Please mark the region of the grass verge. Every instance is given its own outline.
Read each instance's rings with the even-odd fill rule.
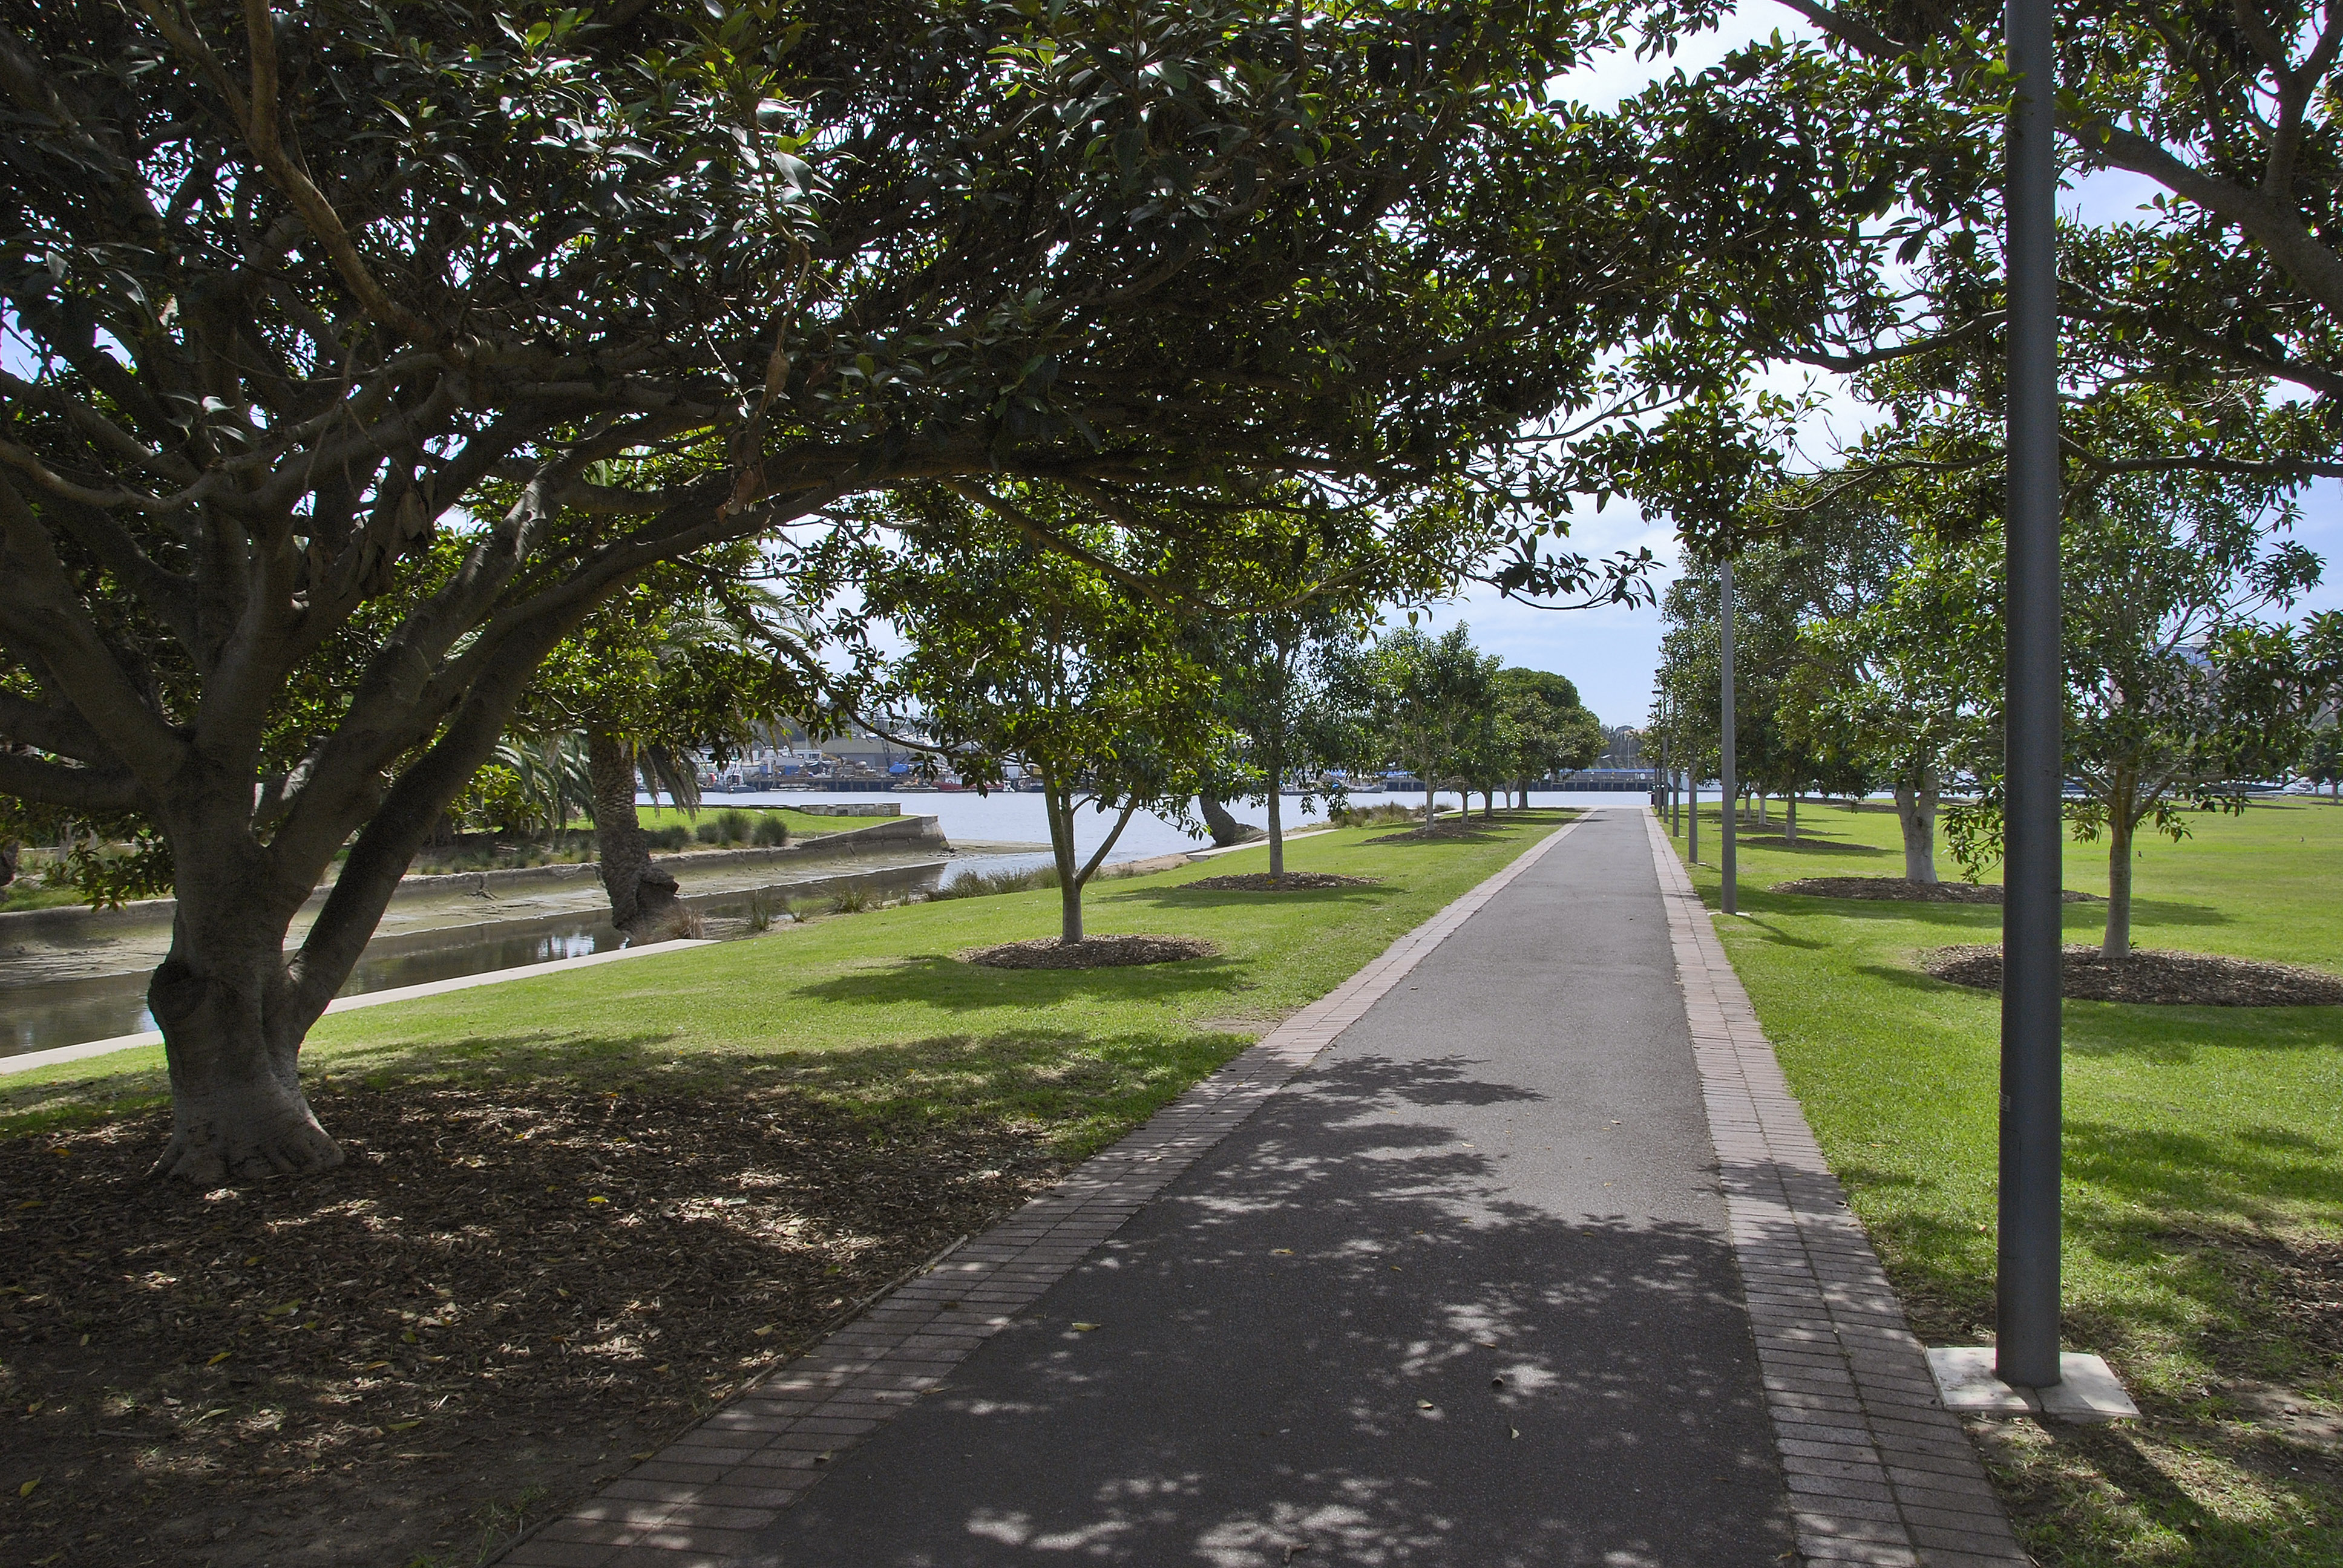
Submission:
[[[2142,1422],[2097,1430],[2022,1421],[1976,1427],[2005,1499],[2038,1560],[2065,1568],[2122,1564],[2243,1568],[2343,1564],[2343,1008],[2157,1008],[2071,1000],[2066,1004],[2065,1342],[2107,1355],[2145,1411]],[[1768,891],[1775,882],[1815,875],[1902,873],[1892,813],[1807,806],[1795,848],[1773,831],[1744,833],[1740,856],[1742,919],[1718,921],[1725,945],[1818,1136],[1927,1343],[1985,1343],[1992,1339],[1998,1010],[1995,996],[1929,980],[1916,956],[1937,946],[1999,940],[1997,908],[1821,899]],[[2343,811],[2320,803],[2258,804],[2241,818],[2197,817],[2189,840],[2142,846],[2134,939],[2140,946],[2215,952],[2343,970]],[[2104,852],[2069,845],[2066,885],[2104,893]],[[1715,906],[1718,819],[1705,812],[1695,881]],[[2095,940],[2105,906],[2068,905],[2067,940]]]
[[[1270,895],[1181,889],[1192,866],[1096,886],[1087,900],[1091,930],[1203,937],[1217,958],[1137,970],[1001,971],[960,962],[961,950],[1056,930],[1054,890],[899,907],[780,927],[767,936],[339,1015],[322,1021],[306,1054],[312,1101],[351,1158],[321,1177],[196,1195],[141,1182],[167,1122],[158,1050],[129,1051],[0,1081],[0,1562],[105,1567],[200,1561],[217,1568],[469,1563],[608,1479],[957,1237],[980,1230],[1332,987],[1564,819],[1550,810],[1509,818],[1464,841],[1373,847],[1355,830],[1293,843],[1295,869],[1376,877],[1375,884]],[[1214,869],[1261,869],[1258,849],[1216,860]]]

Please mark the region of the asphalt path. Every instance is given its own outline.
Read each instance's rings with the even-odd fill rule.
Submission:
[[[760,1555],[789,1568],[993,1568],[1045,1563],[1202,1564],[1211,1568],[1767,1564],[1792,1550],[1788,1510],[1735,1265],[1652,854],[1638,812],[1600,812],[1493,900],[1292,1083],[915,1407],[852,1450],[760,1539]]]

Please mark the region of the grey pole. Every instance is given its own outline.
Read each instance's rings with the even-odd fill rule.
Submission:
[[[1661,731],[1660,738],[1659,768],[1655,777],[1654,805],[1658,808],[1663,822],[1666,821],[1673,800],[1673,779],[1668,766],[1668,747],[1665,711],[1663,706],[1660,714]]]
[[[2007,0],[2006,28],[2016,95],[2009,124],[2006,183],[2009,345],[2007,430],[2006,742],[2006,849],[1998,1210],[1996,1372],[2005,1382],[2040,1389],[2058,1382],[2061,1217],[2061,831],[2063,671],[2060,599],[2054,46],[2051,0]]]
[[[1722,910],[1727,915],[1737,913],[1736,824],[1735,820],[1737,800],[1735,739],[1734,643],[1734,600],[1729,558],[1720,567],[1721,682],[1721,733]]]
[[[1698,865],[1700,858],[1698,829],[1698,768],[1694,765],[1686,769],[1685,775],[1688,811],[1688,841],[1689,859],[1692,864]]]

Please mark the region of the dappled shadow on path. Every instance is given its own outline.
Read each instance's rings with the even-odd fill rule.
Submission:
[[[1791,1548],[1780,1477],[1728,1242],[1713,1223],[1637,1211],[1586,1175],[1548,1179],[1584,1154],[1545,1091],[1505,1081],[1469,1056],[1423,1062],[1352,1056],[1304,1075],[960,1369],[944,1388],[847,1455],[763,1539],[779,1563],[900,1568],[1070,1562],[1282,1568],[1285,1565],[1764,1564]],[[1495,1146],[1508,1121],[1531,1135],[1518,1150]]]

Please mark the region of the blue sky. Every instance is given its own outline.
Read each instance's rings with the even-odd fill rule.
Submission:
[[[1639,723],[1646,714],[1662,628],[1657,608],[1553,610],[1510,602],[1490,588],[1437,610],[1431,624],[1444,627],[1461,619],[1470,623],[1476,644],[1513,665],[1552,670],[1568,676],[1579,686],[1583,700],[1606,723]],[[1683,41],[1673,58],[1640,63],[1628,55],[1612,55],[1567,80],[1565,89],[1595,107],[1607,107],[1673,69],[1697,72],[1743,43],[1777,31],[1790,37],[1811,33],[1796,15],[1769,0],[1747,0],[1722,31]],[[1633,508],[1614,505],[1604,514],[1584,513],[1573,523],[1573,546],[1592,556],[1645,546],[1669,565],[1660,585],[1674,578],[1675,546],[1670,530],[1646,523]],[[2066,193],[2062,206],[2091,222],[2129,218],[2157,186],[2137,176],[2116,174],[2096,176]],[[2343,552],[2343,484],[2322,482],[2302,497],[2297,538],[2329,561]],[[2329,579],[2306,601],[2305,609],[2343,608],[2343,583]],[[1830,424],[1853,417],[1852,407],[1838,410]]]

